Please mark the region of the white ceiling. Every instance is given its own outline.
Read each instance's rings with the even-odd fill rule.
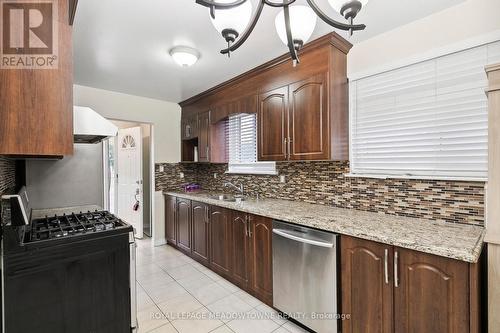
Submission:
[[[218,52],[226,45],[209,20],[208,9],[196,4],[194,0],[87,0],[79,2],[74,29],[75,83],[88,86],[175,102],[179,102],[287,52],[286,46],[281,42],[274,28],[274,19],[279,10],[266,6],[254,31],[245,44],[228,58]],[[359,15],[355,22],[367,24],[367,29],[354,35],[350,42],[356,43],[462,2],[455,0],[371,0]],[[193,46],[201,52],[201,60],[191,68],[182,68],[176,65],[168,54],[168,50],[177,45]],[[319,19],[312,40],[334,30]],[[316,0],[319,5],[334,18],[342,20],[341,16],[333,11],[326,0]],[[257,0],[251,0],[255,9]],[[298,0],[302,4],[306,0]]]

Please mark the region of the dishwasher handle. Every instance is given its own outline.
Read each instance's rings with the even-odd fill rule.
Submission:
[[[316,246],[328,248],[333,248],[334,244],[332,243],[319,241],[305,238],[294,235],[289,233],[282,229],[273,229],[273,233],[283,237],[289,239],[300,242]]]

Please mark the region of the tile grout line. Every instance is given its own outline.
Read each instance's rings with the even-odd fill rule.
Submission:
[[[188,294],[201,304],[202,306],[190,312],[198,311],[203,308],[212,314],[216,314],[208,308],[208,306],[221,300],[228,296],[243,292],[253,297],[244,290],[233,284],[238,290],[236,291],[232,291],[220,285],[218,282],[223,281],[232,284],[232,283],[223,277],[203,266],[200,268],[204,268],[217,275],[220,279],[215,280],[198,268],[195,264],[200,264],[183,253],[177,250],[169,245],[165,244],[164,247],[179,252],[172,258],[178,258],[183,257],[190,259],[183,264],[172,268],[172,270],[189,265],[191,267],[212,281],[228,292],[230,293],[207,304],[205,304],[177,281],[182,279],[176,279],[165,269],[161,266],[157,264],[153,258],[149,264],[154,265],[159,268],[162,272],[166,274],[179,286]],[[174,320],[169,319],[164,312],[143,285],[143,284],[137,281],[146,294],[151,300],[157,309],[162,313],[164,317],[177,333],[178,331],[173,324]],[[208,332],[212,332],[224,326],[232,332],[234,332],[227,324],[238,319],[234,319],[227,322],[219,321],[223,324]],[[271,319],[272,322],[279,326],[271,332],[274,332],[283,327],[286,331],[289,331],[283,326],[289,322],[279,323]],[[237,296],[242,302],[252,307],[248,312],[254,310],[261,311],[256,308],[261,306],[263,303],[253,306]],[[149,331],[150,332],[166,325],[166,324]],[[143,256],[147,256],[145,253]]]

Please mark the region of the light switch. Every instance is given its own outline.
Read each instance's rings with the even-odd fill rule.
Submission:
[[[217,179],[217,173],[214,173],[213,176],[214,179]]]
[[[280,183],[285,183],[286,182],[286,178],[285,175],[280,175]]]
[[[159,172],[164,172],[164,167],[165,166],[161,165],[159,167]]]
[[[184,173],[182,172],[181,171],[179,175],[182,180],[184,177]]]

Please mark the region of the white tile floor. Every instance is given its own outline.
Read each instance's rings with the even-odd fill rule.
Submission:
[[[139,333],[169,333],[173,332],[188,333],[224,333],[228,332],[243,333],[266,333],[270,332],[283,333],[301,333],[306,331],[291,322],[279,317],[276,311],[187,256],[169,246],[152,247],[150,239],[137,240],[137,288]]]

